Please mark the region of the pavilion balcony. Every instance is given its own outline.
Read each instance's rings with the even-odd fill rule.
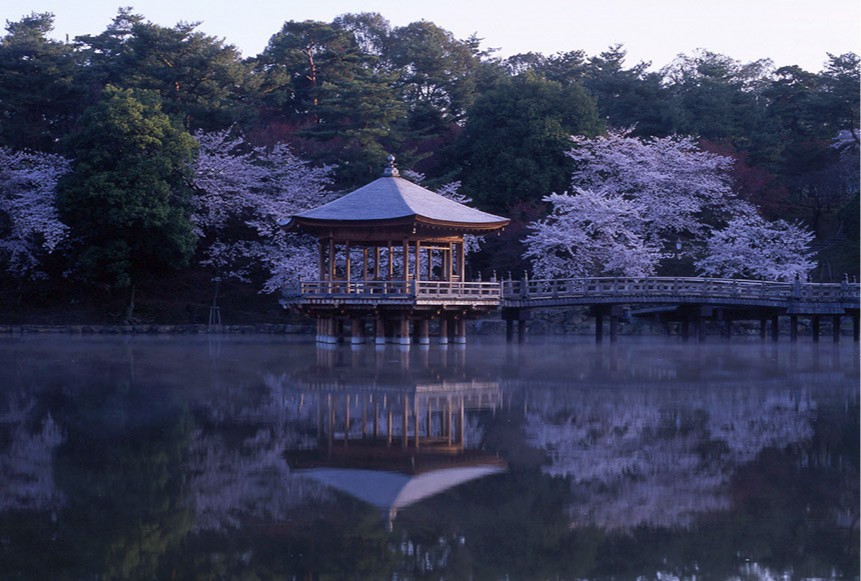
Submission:
[[[329,281],[302,281],[286,289],[284,293],[283,302],[288,305],[320,306],[377,305],[477,306],[492,307],[498,306],[501,298],[501,286],[499,282],[426,281],[422,280],[358,280],[354,281],[333,280]]]

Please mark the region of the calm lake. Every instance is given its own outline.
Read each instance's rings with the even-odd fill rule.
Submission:
[[[623,338],[615,345],[596,346],[588,338],[532,339],[522,346],[477,337],[464,347],[345,346],[318,348],[306,338],[262,336],[57,336],[0,336],[0,579],[18,579],[857,579],[859,575],[859,353],[857,344],[801,341],[684,344],[668,338]]]

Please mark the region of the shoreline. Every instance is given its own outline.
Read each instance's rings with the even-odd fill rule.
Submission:
[[[123,325],[93,324],[56,325],[22,324],[8,325],[0,324],[0,335],[47,334],[97,335],[141,335],[178,334],[193,335],[216,334],[282,334],[286,335],[303,334],[312,334],[311,326],[295,323],[281,324],[221,325],[193,324],[145,324]]]

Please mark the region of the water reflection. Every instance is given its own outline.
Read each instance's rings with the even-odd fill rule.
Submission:
[[[652,340],[602,347],[560,341],[529,345],[484,344],[406,349],[401,347],[321,348],[282,338],[5,338],[0,342],[0,577],[49,578],[229,577],[238,575],[355,578],[568,578],[701,576],[721,578],[786,574],[790,577],[858,576],[858,354],[856,346],[758,344],[684,345]]]

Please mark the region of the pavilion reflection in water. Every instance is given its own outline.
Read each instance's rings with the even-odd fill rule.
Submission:
[[[477,428],[477,416],[482,413],[493,412],[500,406],[502,398],[499,382],[473,378],[451,371],[462,363],[463,349],[442,350],[444,359],[431,364],[427,352],[396,348],[345,352],[324,347],[318,349],[317,364],[298,377],[292,386],[316,406],[314,436],[305,439],[306,445],[286,451],[286,457],[292,471],[355,497],[380,509],[388,517],[390,526],[399,509],[470,481],[505,471],[505,462],[494,452],[483,450]],[[375,365],[355,367],[353,358],[373,356]],[[350,364],[339,365],[338,356],[351,357]]]

